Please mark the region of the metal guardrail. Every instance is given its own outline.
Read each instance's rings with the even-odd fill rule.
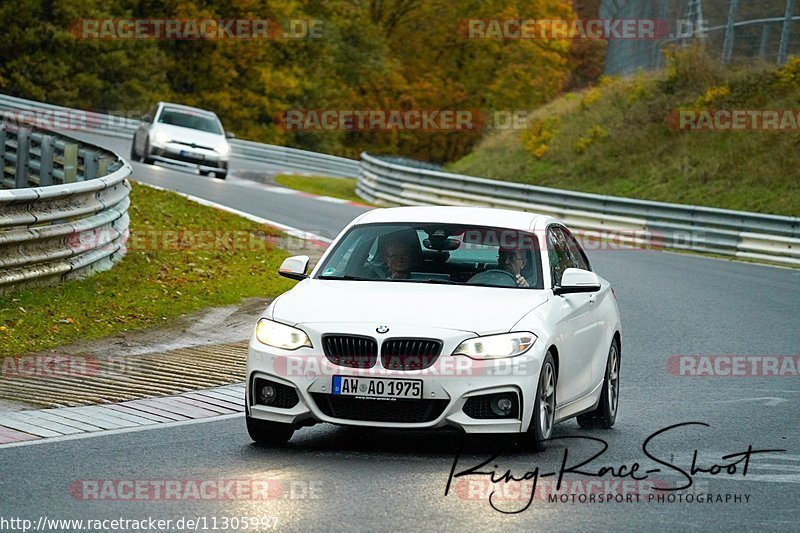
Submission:
[[[555,216],[574,228],[634,244],[713,253],[800,266],[800,218],[744,212],[581,193],[440,172],[417,164],[410,166],[395,158],[378,158],[363,152],[361,162],[319,153],[235,139],[232,143],[234,156],[295,171],[358,178],[357,193],[369,202],[408,205],[478,205],[538,212]],[[130,139],[139,122],[108,115],[89,114],[94,128],[107,135]],[[27,112],[74,114],[82,111],[0,95],[0,108],[22,113]]]
[[[259,143],[234,138],[231,142],[233,156],[287,170],[331,176],[357,178],[360,173],[359,161],[352,159],[293,148]],[[44,127],[59,122],[70,128],[76,128],[89,133],[93,132],[115,137],[130,139],[141,122],[129,118],[83,111],[4,95],[0,95],[0,109],[16,114],[12,118],[26,117],[45,122]]]
[[[2,186],[10,189],[0,191],[0,293],[34,284],[47,284],[82,277],[93,272],[110,268],[125,255],[129,229],[128,213],[130,186],[126,178],[131,175],[131,167],[113,153],[52,132],[34,132],[29,129],[0,129],[3,166]]]
[[[51,133],[44,133],[25,128],[19,129],[0,130],[0,160],[3,170],[0,180],[0,188],[20,188],[71,183],[92,179],[106,174],[116,158],[113,154],[85,144],[66,140]]]
[[[638,245],[697,251],[800,266],[800,218],[650,201],[575,192],[408,167],[392,163],[362,152],[361,157],[362,172],[357,184],[357,194],[368,202],[407,205],[473,205],[529,211],[550,215],[585,233]]]
[[[255,162],[264,163],[283,169],[326,176],[335,176],[353,178],[357,178],[360,173],[359,161],[336,156],[292,148],[240,140],[235,140],[231,142],[232,150],[232,155]]]

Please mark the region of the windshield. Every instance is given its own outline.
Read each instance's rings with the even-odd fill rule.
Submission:
[[[379,281],[486,286],[527,289],[543,289],[539,246],[533,234],[512,229],[465,225],[403,223],[362,225],[351,228],[317,271],[316,279]]]
[[[168,124],[217,134],[222,134],[222,130],[216,119],[212,116],[199,114],[177,109],[165,108],[161,113],[157,122],[164,124]]]

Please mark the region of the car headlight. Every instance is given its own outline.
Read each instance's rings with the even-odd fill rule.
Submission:
[[[160,130],[155,133],[155,140],[161,143],[167,143],[171,141],[170,136],[165,132]]]
[[[302,347],[313,347],[306,333],[299,329],[266,319],[261,319],[257,324],[255,333],[257,339],[262,343],[274,347],[289,350],[295,350]]]
[[[533,345],[537,337],[532,332],[515,332],[512,333],[479,337],[466,340],[461,343],[452,354],[455,355],[464,355],[475,360],[504,358],[517,356],[522,354],[529,350]]]
[[[230,152],[230,146],[228,143],[224,143],[214,148],[215,151],[221,155],[228,155]]]

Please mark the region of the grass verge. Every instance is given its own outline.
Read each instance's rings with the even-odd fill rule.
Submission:
[[[275,177],[275,182],[280,185],[293,189],[313,194],[333,197],[364,204],[368,204],[355,193],[357,180],[353,178],[338,178],[314,176],[290,175],[279,175]]]
[[[671,54],[665,71],[623,79],[607,78],[587,91],[566,94],[532,113],[528,129],[499,131],[486,137],[471,154],[447,167],[449,171],[496,179],[594,193],[794,216],[800,215],[800,183],[797,172],[800,162],[800,127],[778,131],[680,131],[670,124],[672,110],[795,110],[800,96],[800,57],[789,61],[783,68],[754,64],[724,67],[700,49],[689,48]]]
[[[129,330],[164,324],[171,318],[206,307],[233,304],[247,297],[272,297],[290,288],[293,282],[277,276],[277,267],[288,254],[275,246],[279,231],[219,210],[199,205],[175,194],[133,184],[130,213],[131,229],[127,256],[112,269],[84,279],[49,287],[38,287],[0,296],[0,356],[18,355],[55,347],[79,340],[90,340]]]

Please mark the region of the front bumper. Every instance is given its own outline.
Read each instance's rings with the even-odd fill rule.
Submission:
[[[449,355],[464,339],[474,336],[463,332],[445,331],[405,331],[399,327],[392,327],[392,336],[403,337],[437,338],[443,341],[442,354],[431,368],[413,371],[390,370],[383,367],[379,358],[371,369],[356,369],[335,365],[328,360],[319,348],[302,348],[293,352],[265,346],[252,336],[249,344],[247,374],[247,415],[256,419],[300,425],[315,421],[351,426],[412,429],[454,427],[469,433],[518,433],[526,430],[530,422],[536,386],[545,350],[541,343],[537,343],[525,354],[512,358],[478,361],[462,356]],[[379,405],[375,401],[331,395],[333,375],[422,380],[422,400],[381,400]],[[515,418],[473,418],[463,410],[467,400],[473,396],[506,393],[516,396],[518,409]],[[291,408],[276,408],[258,404],[255,397],[254,379],[264,379],[293,388],[299,401]],[[304,328],[315,347],[321,346],[318,328]],[[395,409],[410,409],[419,414],[417,421],[409,421],[415,417],[408,413],[395,413],[399,416],[386,416]],[[364,335],[364,328],[354,328],[347,332]]]
[[[213,150],[175,143],[166,143],[164,144],[153,144],[151,151],[151,156],[154,160],[174,164],[180,164],[184,166],[190,166],[201,171],[212,172],[227,172],[229,155],[222,155]]]

